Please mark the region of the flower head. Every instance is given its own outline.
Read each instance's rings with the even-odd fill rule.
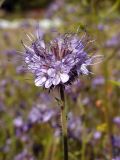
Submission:
[[[92,50],[88,47],[91,42],[87,36],[85,35],[81,38],[79,38],[77,34],[70,34],[60,35],[48,43],[45,43],[44,39],[39,36],[39,30],[38,32],[35,40],[32,40],[32,42],[31,46],[28,46],[23,43],[24,46],[26,51],[25,52],[25,62],[27,65],[28,70],[34,74],[35,78],[35,85],[38,86],[42,86],[46,88],[50,88],[56,86],[70,84],[73,80],[74,82],[75,78],[82,74],[87,75],[91,73],[88,69],[87,66],[92,65],[101,61],[102,57],[101,55],[95,55],[91,57],[88,55],[88,51]],[[29,35],[29,39],[31,40],[31,38]]]

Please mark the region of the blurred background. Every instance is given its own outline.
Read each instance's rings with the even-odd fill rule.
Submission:
[[[86,30],[95,39],[96,53],[104,55],[104,60],[101,64],[93,66],[92,70],[95,75],[82,77],[77,81],[72,84],[74,85],[66,87],[66,105],[68,109],[68,120],[69,142],[69,160],[120,160],[120,0],[106,0],[102,1],[96,0],[1,0],[0,3],[0,65],[0,160],[61,160],[63,156],[60,135],[60,126],[59,121],[60,115],[60,111],[55,98],[56,93],[53,92],[49,93],[41,88],[35,87],[33,77],[24,70],[23,63],[20,58],[24,50],[20,40],[23,39],[27,44],[26,33],[34,33],[37,24],[39,24],[41,36],[47,36],[48,38],[54,36],[55,32],[63,33],[72,32],[76,32],[77,28],[79,27],[81,31]]]

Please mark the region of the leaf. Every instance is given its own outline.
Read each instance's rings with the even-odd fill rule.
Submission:
[[[116,81],[112,81],[112,80],[108,82],[113,83],[111,84],[115,85],[120,87],[120,82]]]
[[[55,97],[55,99],[57,102],[60,107],[62,104],[62,102],[59,98]]]

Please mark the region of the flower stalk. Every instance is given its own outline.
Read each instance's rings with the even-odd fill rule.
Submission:
[[[66,113],[65,102],[64,89],[64,88],[61,84],[60,89],[60,97],[62,102],[61,105],[61,122],[62,134],[63,146],[64,156],[64,160],[68,160],[68,142],[67,127],[67,118]]]

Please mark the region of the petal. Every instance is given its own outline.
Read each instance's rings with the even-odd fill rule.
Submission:
[[[54,84],[52,85],[58,85],[60,83],[60,79],[59,75],[56,75],[55,78],[54,78],[52,83]]]
[[[37,86],[41,86],[45,83],[46,79],[46,77],[37,77],[35,80],[35,85]]]
[[[39,65],[34,63],[30,63],[28,66],[28,68],[29,70],[34,71],[38,69],[39,69]]]
[[[40,57],[36,55],[35,55],[30,59],[34,62],[40,62]]]
[[[63,83],[67,82],[69,79],[69,75],[65,73],[60,73],[60,78]]]
[[[50,87],[52,84],[52,80],[50,79],[48,79],[45,84],[45,88],[50,88]]]
[[[104,58],[104,56],[102,55],[95,55],[93,56],[84,62],[88,65],[94,65],[102,62]]]
[[[68,73],[69,73],[69,72],[71,68],[71,66],[63,64],[61,66],[61,72],[64,73],[62,72]]]
[[[86,64],[82,64],[80,68],[80,71],[84,74],[88,75],[89,73],[88,69],[86,68]]]
[[[45,44],[43,40],[41,40],[40,43],[41,47],[45,49]]]
[[[29,57],[25,57],[25,63],[30,63],[30,58]]]
[[[47,70],[42,68],[43,69],[37,69],[35,73],[37,76],[41,75],[39,76],[44,75],[45,75],[46,72],[47,74]]]
[[[55,75],[55,69],[51,68],[50,69],[49,68],[47,72],[50,77],[54,77]]]

